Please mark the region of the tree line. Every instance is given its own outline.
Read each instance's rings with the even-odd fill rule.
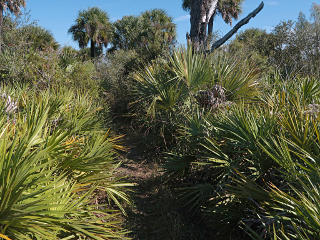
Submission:
[[[107,47],[109,43],[112,43],[112,48],[115,49],[122,46],[127,48],[139,42],[146,49],[151,49],[156,52],[161,48],[169,45],[173,43],[175,39],[175,26],[170,17],[162,10],[147,11],[138,17],[129,16],[114,24],[111,24],[107,13],[98,8],[94,7],[80,12],[74,24],[70,28],[68,32],[72,34],[74,40],[78,42],[80,48],[85,48],[90,41],[90,55],[93,59],[102,50],[102,46]],[[187,38],[191,41],[196,49],[200,48],[204,49],[208,48],[208,40],[212,34],[213,30],[213,22],[216,15],[220,15],[226,23],[232,24],[232,20],[238,18],[243,0],[183,0],[182,6],[185,10],[190,12],[191,18],[190,34],[187,34]],[[3,21],[3,17],[6,10],[18,16],[22,7],[25,7],[26,3],[24,0],[11,0],[0,2],[0,37]],[[253,17],[260,12],[263,7],[263,1],[256,9],[244,19],[237,24],[232,30],[221,39],[212,45],[212,50],[220,46],[230,38],[241,27],[249,21]],[[150,44],[159,49],[150,48]],[[130,33],[129,31],[128,26],[132,27]]]

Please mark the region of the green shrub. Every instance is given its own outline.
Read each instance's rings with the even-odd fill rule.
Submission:
[[[107,55],[106,59],[96,63],[99,79],[101,79],[101,83],[107,100],[111,106],[112,112],[118,115],[127,115],[130,111],[130,102],[134,101],[132,94],[133,88],[132,72],[139,68],[141,64],[137,54],[134,50],[117,50],[112,53]]]
[[[258,87],[260,75],[258,71],[252,71],[248,62],[235,62],[233,56],[212,55],[206,56],[201,53],[194,53],[191,48],[176,50],[171,57],[167,59],[158,59],[144,69],[134,74],[135,83],[134,92],[136,98],[133,105],[140,110],[134,111],[135,116],[141,120],[139,124],[150,130],[154,138],[161,136],[162,140],[155,143],[173,147],[176,142],[178,134],[177,129],[180,124],[184,124],[184,114],[192,113],[198,108],[205,108],[206,112],[210,107],[213,112],[220,108],[226,107],[233,103],[256,99],[260,95]],[[222,90],[226,98],[216,96],[215,88]],[[204,104],[199,100],[202,93],[205,93],[204,99]]]

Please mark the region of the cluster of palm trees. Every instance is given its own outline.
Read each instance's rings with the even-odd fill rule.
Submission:
[[[91,8],[87,10],[80,12],[75,24],[68,31],[73,35],[73,39],[78,42],[80,48],[84,48],[90,41],[91,45],[91,57],[95,57],[96,47],[101,50],[103,45],[107,46],[110,41],[113,37],[113,33],[117,34],[117,30],[113,31],[107,13],[97,8]],[[240,12],[241,14],[243,0],[216,0],[217,5],[209,20],[204,33],[205,37],[205,45],[209,45],[212,39],[213,29],[213,23],[216,15],[220,15],[226,23],[231,25],[234,19],[238,19]],[[148,22],[149,25],[156,24],[164,26],[174,25],[169,17],[166,19],[162,18],[167,16],[162,12],[147,11],[144,15],[158,13],[157,18],[153,18],[151,19],[164,20],[166,21],[157,21],[157,23],[152,22]],[[192,4],[197,4],[195,0],[183,0],[182,5],[183,9],[190,12],[190,14],[195,14],[192,10]],[[126,23],[136,25],[138,21],[136,18],[131,16],[131,18],[126,16]],[[166,32],[173,38],[175,37],[175,31],[169,31]],[[149,40],[154,42],[154,37],[146,36]],[[143,26],[147,32],[153,32],[148,30],[148,26]],[[112,44],[116,48],[115,46],[119,45],[113,41]],[[114,39],[123,40],[120,36]],[[191,31],[193,24],[191,20]],[[232,35],[237,31],[235,30],[231,35]],[[174,29],[174,27],[170,27],[170,29]],[[141,42],[141,40],[134,39]],[[243,25],[242,23],[239,28]],[[148,19],[148,17],[144,19]]]
[[[81,11],[79,14],[75,24],[68,31],[73,34],[73,39],[79,43],[79,47],[82,48],[86,47],[90,40],[91,48],[91,57],[96,57],[97,45],[100,50],[103,45],[107,46],[109,42],[112,35],[112,27],[107,14],[99,8],[94,7],[85,11]],[[19,16],[22,7],[25,7],[27,1],[23,0],[0,0],[0,40],[1,38],[2,28],[5,10],[9,10],[9,12]],[[1,49],[1,39],[0,41],[0,51]]]
[[[171,17],[168,16],[164,10],[158,9],[143,12],[140,16],[126,16],[112,24],[106,12],[96,7],[93,7],[80,12],[74,24],[70,28],[68,32],[72,34],[73,40],[78,42],[80,48],[83,49],[90,43],[90,50],[92,58],[96,57],[102,51],[103,47],[107,47],[110,42],[112,46],[109,51],[112,51],[121,49],[126,50],[131,50],[133,49],[139,52],[143,49],[148,49],[148,53],[142,51],[141,54],[150,55],[157,55],[159,49],[166,48],[162,45],[169,45],[173,43],[176,35],[175,26]]]

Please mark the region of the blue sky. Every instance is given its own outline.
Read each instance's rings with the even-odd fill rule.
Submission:
[[[32,20],[36,20],[39,25],[49,30],[61,45],[70,45],[76,47],[77,43],[73,42],[71,37],[67,32],[69,28],[73,23],[76,18],[79,11],[91,7],[96,6],[106,11],[112,21],[116,21],[126,15],[139,15],[141,12],[155,8],[160,8],[166,10],[168,14],[172,17],[177,25],[178,42],[185,43],[185,36],[190,28],[188,13],[181,8],[181,0],[95,0],[27,0],[27,8],[30,12]],[[296,19],[300,11],[304,12],[308,16],[313,2],[320,3],[320,0],[265,0],[265,7],[260,14],[253,19],[243,29],[252,27],[256,27],[269,30],[283,20]],[[240,19],[245,16],[260,4],[260,0],[244,0],[243,9]],[[230,30],[230,26],[225,24],[220,18],[216,18],[215,25],[215,29],[222,35]]]

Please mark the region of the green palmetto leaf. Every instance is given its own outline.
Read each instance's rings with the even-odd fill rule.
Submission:
[[[178,78],[184,81],[188,87],[192,90],[198,90],[212,82],[212,72],[210,62],[208,58],[202,53],[197,53],[193,52],[192,48],[188,46],[188,49],[181,49],[174,52],[172,57],[170,58],[170,62],[173,70]]]
[[[212,55],[210,60],[212,67],[212,71],[211,84],[217,83],[226,89],[227,100],[236,101],[243,99],[253,99],[259,95],[259,72],[255,69],[250,66],[247,61],[242,61],[235,59],[237,58],[227,56],[227,55],[218,54],[216,55]]]
[[[279,138],[279,140],[274,139],[268,140],[264,139],[261,141],[263,142],[258,144],[263,151],[274,161],[288,171],[294,177],[297,172],[297,171],[287,142],[283,138]]]
[[[202,204],[209,200],[214,194],[215,187],[210,184],[197,184],[190,187],[180,188],[176,189],[180,192],[180,196],[179,200],[183,203],[183,207],[187,207],[190,212],[192,212],[200,208]]]
[[[213,140],[215,139],[205,138],[206,142],[207,143],[201,144],[208,152],[207,157],[207,158],[210,163],[215,165],[218,167],[229,167],[230,165],[230,160],[227,154],[223,153],[223,152],[218,145],[216,141]]]
[[[296,196],[292,194],[290,195],[272,186],[272,198],[276,202],[270,205],[275,209],[282,212],[281,215],[287,216],[283,219],[288,220],[295,230],[290,234],[298,239],[314,239],[319,238],[320,234],[320,206],[319,202],[320,202],[319,186],[316,186],[311,180],[304,176],[305,179],[299,178],[295,184],[299,189],[295,187],[291,186],[291,188]],[[285,231],[282,231],[282,235],[290,237]]]
[[[298,87],[300,92],[300,97],[302,100],[303,104],[310,104],[314,102],[315,100],[319,98],[320,94],[320,85],[317,79],[313,78],[306,78],[299,81],[299,83],[300,83]]]
[[[161,110],[166,111],[170,111],[177,107],[178,103],[185,97],[185,89],[183,85],[177,77],[173,77],[171,73],[162,73],[160,69],[155,66],[150,66],[146,67],[144,71],[136,73],[134,79],[137,81],[136,93],[139,97],[140,101],[144,101],[148,104],[146,113],[154,117],[157,111]],[[166,68],[166,65],[163,67]]]
[[[315,130],[313,122],[313,117],[309,114],[304,113],[303,111],[299,111],[297,112],[293,110],[287,112],[283,117],[282,115],[281,123],[284,129],[288,135],[288,138],[304,149],[308,149],[312,148],[314,138],[315,134]]]
[[[267,153],[273,160],[279,164],[281,172],[286,180],[286,186],[282,186],[282,190],[270,183],[266,186],[259,186],[257,183],[247,179],[244,175],[239,174],[241,180],[235,180],[238,186],[229,188],[238,196],[251,199],[260,203],[262,212],[277,225],[273,225],[273,232],[275,236],[280,239],[315,239],[319,238],[320,210],[320,191],[319,187],[320,177],[320,172],[319,165],[311,158],[311,154],[292,141],[287,140],[282,137],[271,141],[265,140],[260,144],[261,149]]]

